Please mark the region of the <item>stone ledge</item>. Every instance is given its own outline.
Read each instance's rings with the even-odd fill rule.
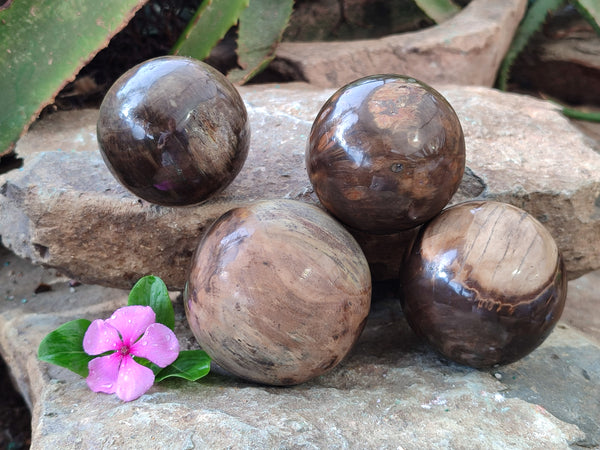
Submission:
[[[487,371],[474,370],[445,361],[414,335],[405,322],[397,300],[383,296],[376,297],[366,328],[352,354],[334,370],[307,383],[289,388],[266,387],[240,381],[215,368],[209,376],[194,383],[181,380],[161,382],[133,403],[121,403],[115,396],[92,393],[82,378],[62,368],[42,363],[35,356],[41,338],[61,324],[75,318],[104,318],[127,301],[127,291],[97,286],[69,287],[65,280],[57,278],[0,248],[0,283],[14,299],[0,298],[0,353],[11,369],[14,380],[32,408],[32,448],[44,450],[58,448],[170,448],[175,444],[180,448],[214,447],[257,448],[309,446],[320,448],[474,448],[528,448],[565,449],[575,445],[600,445],[600,429],[595,419],[600,416],[597,394],[600,377],[600,346],[561,322],[541,347],[519,362]],[[176,332],[183,350],[197,346],[185,321],[182,303],[173,295],[176,317]],[[51,291],[35,295],[31,294],[41,279],[52,287]]]
[[[0,226],[2,242],[15,253],[36,263],[56,268],[86,283],[128,288],[141,276],[151,273],[161,276],[172,289],[182,289],[192,253],[205,228],[228,209],[250,201],[269,198],[289,198],[318,203],[304,169],[304,150],[313,118],[333,90],[316,88],[300,83],[279,86],[269,85],[241,88],[242,95],[247,105],[252,129],[251,146],[247,162],[235,181],[223,192],[201,206],[190,208],[159,207],[137,199],[117,183],[104,165],[92,134],[96,116],[94,111],[82,113],[85,120],[74,123],[53,118],[65,128],[44,126],[44,121],[38,124],[17,144],[18,155],[26,155],[24,168],[0,176]],[[590,148],[583,135],[549,103],[525,96],[504,93],[487,88],[447,86],[440,89],[456,110],[464,129],[467,152],[467,169],[462,185],[453,202],[474,198],[494,199],[510,203],[527,210],[546,225],[555,238],[565,258],[570,279],[600,267],[600,155]],[[366,250],[376,279],[392,279],[400,268],[407,242],[397,237]]]
[[[458,14],[439,25],[416,32],[393,35],[380,39],[318,43],[284,42],[277,48],[274,69],[321,87],[338,87],[360,77],[376,73],[395,73],[409,75],[431,84],[452,84],[492,86],[502,60],[511,42],[515,31],[524,14],[527,1],[522,0],[474,0]]]

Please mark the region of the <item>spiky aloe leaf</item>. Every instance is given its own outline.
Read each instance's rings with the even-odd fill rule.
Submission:
[[[242,69],[234,69],[227,75],[231,81],[241,84],[246,82],[265,68],[268,63],[274,58],[276,46],[281,40],[284,31],[287,25],[293,9],[293,0],[252,0],[248,8],[244,10],[240,18],[238,37],[238,63]]]
[[[201,60],[205,59],[209,54],[211,50],[233,25],[237,23],[241,13],[249,6],[249,0],[204,0],[190,21],[171,51],[172,54],[188,56]]]
[[[539,30],[545,21],[549,13],[556,10],[566,4],[566,0],[538,0],[531,5],[516,32],[512,42],[504,59],[500,68],[498,79],[498,87],[503,90],[506,90],[511,68],[517,57],[526,46],[533,34]]]
[[[10,3],[2,1],[4,9],[0,11],[0,90],[1,96],[0,121],[0,155],[11,150],[19,136],[34,119],[42,108],[53,101],[55,96],[99,50],[105,47],[111,37],[124,27],[146,0],[63,0],[59,1],[45,0],[21,0]]]

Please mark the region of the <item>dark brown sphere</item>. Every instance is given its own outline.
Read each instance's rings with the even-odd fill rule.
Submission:
[[[356,80],[337,91],[323,106],[313,124],[306,152],[306,166],[310,180],[322,204],[342,222],[356,229],[374,233],[394,233],[420,225],[437,214],[446,206],[461,182],[465,165],[465,148],[463,132],[457,115],[442,95],[432,88],[412,78],[396,75],[375,75]]]
[[[363,329],[370,308],[371,281],[367,262],[358,244],[344,228],[322,210],[307,204],[290,200],[274,200],[260,202],[231,210],[218,219],[205,234],[193,258],[184,297],[184,304],[189,325],[200,345],[219,366],[244,379],[271,385],[289,385],[301,383],[322,374],[336,366],[350,351]]]
[[[131,69],[119,78],[107,93],[102,103],[97,128],[98,143],[105,162],[119,182],[137,196],[152,203],[168,206],[183,206],[201,203],[230,184],[242,168],[248,153],[250,138],[250,128],[244,103],[234,86],[219,72],[206,64],[190,58],[175,56],[167,56],[149,60]]]
[[[543,225],[525,211],[507,204],[496,202],[471,201],[450,207],[421,229],[407,266],[401,275],[403,308],[407,321],[416,333],[426,338],[438,351],[451,360],[478,368],[513,362],[528,354],[540,345],[550,333],[562,314],[567,291],[567,282],[564,265],[555,241]]]

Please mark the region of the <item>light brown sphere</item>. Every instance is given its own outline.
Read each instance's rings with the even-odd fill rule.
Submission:
[[[322,210],[304,203],[288,200],[273,200],[259,202],[231,210],[218,219],[205,234],[193,258],[184,297],[184,303],[189,324],[200,345],[220,367],[244,379],[271,385],[291,385],[301,383],[322,374],[336,366],[350,351],[363,329],[370,308],[371,282],[368,264],[358,244],[344,228]]]

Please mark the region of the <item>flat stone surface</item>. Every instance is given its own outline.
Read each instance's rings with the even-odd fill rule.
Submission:
[[[473,370],[442,359],[414,335],[405,322],[396,299],[377,296],[364,333],[350,356],[333,371],[307,383],[290,388],[273,388],[243,382],[217,370],[195,383],[178,380],[161,382],[136,401],[122,404],[115,396],[91,393],[83,379],[64,369],[37,361],[37,347],[45,334],[70,319],[106,317],[115,309],[126,304],[127,291],[86,285],[70,288],[64,278],[20,259],[0,246],[0,353],[11,369],[14,380],[32,408],[32,449],[68,448],[224,448],[402,448],[407,449],[446,448],[559,449],[600,445],[598,390],[600,386],[600,346],[562,321],[543,345],[520,362],[486,371]],[[183,349],[197,346],[186,325],[181,303],[174,292],[177,336]],[[32,295],[41,281],[53,287],[51,291]]]
[[[276,49],[277,58],[272,66],[275,70],[319,86],[336,88],[357,78],[376,73],[395,73],[409,75],[427,83],[493,86],[499,66],[512,40],[515,31],[524,13],[527,2],[523,0],[474,0],[458,14],[439,25],[415,32],[392,35],[379,39],[316,43],[284,42]]]
[[[97,111],[58,113],[36,124],[17,146],[18,155],[25,159],[24,167],[0,176],[0,226],[2,243],[15,253],[36,263],[57,268],[63,272],[86,283],[128,288],[144,274],[157,274],[174,290],[182,289],[191,256],[204,230],[219,216],[231,208],[255,200],[270,198],[288,198],[317,203],[304,167],[304,151],[313,118],[333,90],[315,88],[299,82],[286,85],[268,85],[245,87],[240,90],[248,108],[252,131],[251,146],[247,162],[237,178],[226,190],[203,205],[191,208],[169,208],[152,205],[136,198],[117,183],[103,163],[94,136]],[[453,202],[473,198],[494,199],[511,203],[528,211],[545,224],[556,240],[565,258],[569,275],[573,278],[600,267],[600,155],[591,148],[590,141],[549,103],[527,97],[480,87],[441,86],[440,90],[455,108],[464,128],[467,153],[467,170],[461,186]],[[402,265],[402,257],[411,239],[398,235],[389,239],[377,239],[365,246],[376,279],[393,279]]]

